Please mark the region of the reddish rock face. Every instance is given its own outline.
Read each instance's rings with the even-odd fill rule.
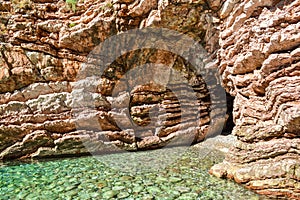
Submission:
[[[236,181],[242,183],[261,194],[268,194],[298,199],[300,198],[300,171],[300,125],[300,47],[300,1],[254,1],[246,0],[231,7],[230,15],[224,14],[224,21],[220,35],[220,49],[218,53],[219,70],[224,86],[229,93],[235,97],[233,114],[235,123],[233,134],[237,136],[238,141],[231,150],[223,163],[216,165],[210,170],[215,176],[232,178]],[[232,2],[228,0],[228,5]]]
[[[209,126],[210,123],[222,127],[224,119],[218,117],[224,110],[213,107],[207,85],[202,77],[193,72],[189,63],[180,56],[161,50],[145,49],[127,53],[115,60],[107,69],[99,81],[101,85],[92,91],[93,104],[89,106],[90,98],[74,88],[78,85],[78,75],[90,52],[99,44],[112,36],[134,28],[155,27],[167,28],[188,35],[204,46],[213,58],[218,58],[217,64],[224,88],[235,98],[233,112],[235,127],[233,131],[238,140],[223,163],[216,165],[211,169],[211,173],[218,176],[231,178],[262,194],[268,194],[300,199],[300,149],[299,145],[300,121],[300,52],[300,27],[299,22],[300,0],[266,0],[188,1],[118,0],[111,2],[87,0],[78,2],[74,10],[62,0],[26,0],[19,4],[14,1],[0,1],[0,155],[0,159],[13,159],[17,158],[80,155],[101,151],[110,152],[122,149],[129,150],[160,148],[176,137],[175,144],[180,144],[192,135],[194,142],[202,141],[208,131],[213,133]],[[163,64],[183,72],[186,76],[197,97],[197,101],[200,105],[196,110],[188,109],[187,115],[181,115],[178,99],[170,89],[156,84],[146,84],[133,88],[131,92],[126,92],[132,81],[118,85],[118,80],[129,70],[146,63]],[[73,101],[74,95],[88,106],[95,108],[92,113]],[[190,114],[199,113],[199,119],[196,124],[189,121]],[[150,119],[154,120],[163,127],[156,130]],[[208,74],[213,82],[217,81],[216,74]],[[139,125],[136,133],[131,128],[133,123]],[[181,83],[176,82],[173,87],[182,90]],[[145,76],[138,76],[136,80],[143,80]],[[226,102],[214,97],[221,104]],[[121,108],[129,104],[127,111]],[[149,130],[145,131],[143,126],[149,126]],[[84,143],[88,143],[90,148],[86,149]]]
[[[219,22],[216,11],[221,2],[215,1],[209,5],[204,1],[193,1],[188,3],[184,1],[171,2],[147,0],[137,1],[126,0],[116,1],[95,1],[91,0],[79,1],[72,12],[72,7],[61,0],[33,1],[27,0],[20,3],[16,1],[0,1],[1,17],[0,56],[0,159],[13,159],[17,158],[77,155],[107,151],[150,149],[163,147],[175,138],[182,138],[175,141],[174,145],[179,145],[186,142],[187,136],[190,143],[203,140],[206,134],[212,117],[220,115],[224,110],[211,114],[211,100],[207,86],[202,77],[193,72],[190,64],[181,57],[170,52],[154,49],[144,49],[132,52],[128,52],[113,62],[99,79],[100,85],[92,92],[94,112],[85,109],[74,100],[74,95],[82,102],[90,102],[91,96],[86,96],[79,90],[74,90],[74,87],[80,85],[78,75],[90,52],[100,43],[111,36],[117,35],[129,29],[149,27],[161,27],[171,29],[187,35],[203,45],[209,53],[213,53],[217,46],[218,29],[214,28]],[[194,109],[195,105],[184,104],[188,108],[186,113],[180,112],[183,105],[173,91],[161,85],[151,83],[138,86],[127,92],[128,87],[132,84],[130,80],[125,84],[118,84],[118,80],[129,70],[146,63],[163,64],[182,72],[188,77],[189,85],[193,89],[199,106]],[[174,82],[173,88],[183,94],[187,94],[184,87],[179,83]],[[141,71],[136,80],[143,80],[148,74]],[[190,117],[198,112],[198,121],[190,121]],[[89,143],[90,149],[86,149],[83,142]],[[166,74],[165,80],[169,80],[171,74]],[[217,81],[215,75],[211,75],[212,81]],[[132,129],[133,124],[137,127],[135,133]],[[129,108],[128,113],[123,107]]]

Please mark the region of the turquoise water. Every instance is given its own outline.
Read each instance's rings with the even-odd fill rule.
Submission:
[[[73,158],[43,161],[28,163],[4,163],[0,168],[0,199],[43,199],[47,200],[56,199],[140,199],[146,200],[155,199],[163,200],[164,199],[206,199],[220,200],[228,199],[232,200],[237,199],[266,199],[254,193],[231,181],[216,178],[208,174],[208,170],[215,162],[219,162],[223,157],[212,152],[207,153],[201,152],[195,148],[190,148],[176,161],[165,166],[159,170],[144,170],[129,171],[121,170],[120,163],[116,162],[114,167],[112,161],[119,156],[126,159],[127,154],[99,156],[96,158],[91,156],[87,157]],[[166,155],[160,149],[153,159],[153,165],[164,162]],[[140,158],[144,157],[148,159],[152,156],[147,152],[134,153]],[[176,148],[171,150],[176,152]]]

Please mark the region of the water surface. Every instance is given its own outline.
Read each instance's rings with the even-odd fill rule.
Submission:
[[[106,156],[71,158],[35,162],[29,163],[4,163],[0,168],[0,199],[44,199],[46,200],[57,199],[141,199],[145,200],[156,199],[162,200],[166,199],[191,199],[234,200],[247,199],[252,200],[265,198],[254,193],[231,181],[217,178],[208,174],[208,170],[214,163],[219,162],[223,159],[223,155],[218,152],[191,147],[178,159],[166,165],[159,166],[167,159],[168,155],[167,151],[182,153],[182,149],[178,148],[156,150],[156,154],[152,154],[148,151],[133,153],[141,159],[141,162],[135,170],[121,170],[133,165],[126,165],[125,161],[128,157],[128,161],[132,163],[127,154],[105,155]],[[144,157],[147,161],[151,160],[145,167],[142,163]],[[151,166],[149,163],[153,163],[153,170]],[[142,170],[144,166],[147,170]]]

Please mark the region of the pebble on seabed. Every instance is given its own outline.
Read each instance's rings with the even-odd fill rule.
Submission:
[[[214,162],[223,160],[223,155],[219,155],[219,152],[211,152],[208,156],[199,158],[199,148],[190,148],[180,159],[160,171],[146,172],[131,174],[105,166],[105,164],[97,160],[93,157],[84,157],[73,159],[65,159],[36,163],[5,166],[0,167],[0,195],[1,199],[69,199],[164,199],[184,199],[188,200],[201,199],[221,199],[239,200],[241,196],[246,199],[259,199],[258,195],[231,181],[219,179],[208,174],[208,170]],[[150,156],[145,152],[139,152],[139,156]],[[162,155],[162,161],[165,155]]]

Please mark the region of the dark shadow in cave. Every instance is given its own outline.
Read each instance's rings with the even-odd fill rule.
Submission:
[[[235,125],[233,121],[233,109],[234,97],[227,93],[226,92],[227,109],[226,114],[226,118],[227,118],[222,131],[221,135],[230,135],[232,132],[233,128]]]

